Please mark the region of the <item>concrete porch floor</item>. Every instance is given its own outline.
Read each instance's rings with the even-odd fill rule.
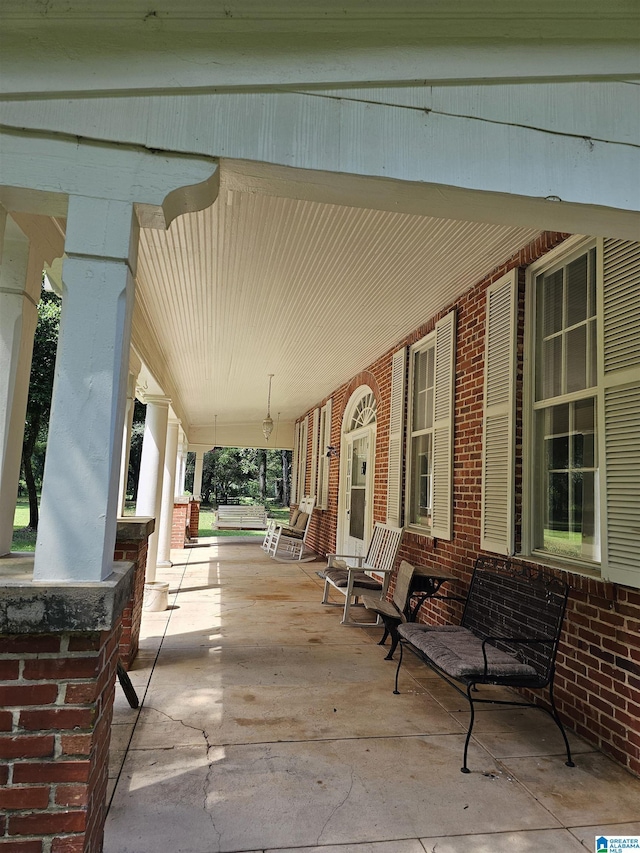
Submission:
[[[340,627],[340,609],[321,605],[320,563],[286,565],[269,560],[253,540],[226,539],[171,554],[175,565],[157,576],[170,583],[169,610],[143,614],[141,651],[130,675],[141,701],[141,709],[131,710],[117,685],[110,767],[112,798],[105,831],[105,853],[272,853],[558,853],[595,849],[595,835],[640,835],[640,781],[575,736],[570,737],[576,768],[565,767],[560,733],[547,715],[532,709],[480,709],[469,754],[470,776],[459,772],[468,716],[465,700],[410,655],[405,658],[399,696],[392,695],[395,664],[384,660],[380,630]]]

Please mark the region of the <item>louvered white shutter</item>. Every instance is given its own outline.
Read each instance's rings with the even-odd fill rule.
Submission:
[[[311,482],[309,494],[317,497],[317,483],[318,461],[319,421],[320,423],[320,411],[317,407],[313,412],[312,431],[312,446],[311,469]]]
[[[481,549],[511,556],[514,551],[515,445],[515,381],[517,346],[517,270],[513,270],[488,288],[486,307],[484,395],[481,516]]]
[[[396,527],[400,527],[402,523],[402,476],[403,458],[405,385],[407,351],[405,347],[393,354],[392,365],[390,411],[389,445],[387,491],[387,524]]]
[[[306,474],[308,439],[309,416],[307,415],[301,424],[299,446],[298,476],[297,495],[298,502],[305,496]]]
[[[290,500],[292,504],[296,504],[298,500],[298,477],[299,457],[300,435],[301,426],[300,422],[295,424],[294,443],[292,457],[291,478]]]
[[[602,575],[612,581],[640,588],[640,267],[640,243],[606,239],[599,244],[602,251],[602,286],[600,312],[602,322],[600,372],[599,382],[603,388],[604,402],[599,419],[599,429],[604,431],[603,481],[605,493],[601,508],[602,526]]]
[[[332,399],[330,398],[325,405],[324,424],[324,429],[323,433],[320,437],[321,445],[321,450],[320,463],[323,469],[320,492],[318,498],[321,509],[328,509],[329,484],[330,464],[330,458],[326,456],[327,451],[327,447],[331,445],[331,428],[332,406]]]
[[[434,439],[433,460],[433,517],[431,535],[435,538],[450,540],[452,536],[452,486],[453,464],[453,413],[454,399],[456,312],[452,311],[438,322],[435,329],[435,390],[433,435]]]

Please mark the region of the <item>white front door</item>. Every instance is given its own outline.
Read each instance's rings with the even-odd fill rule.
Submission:
[[[338,527],[337,544],[338,553],[345,555],[362,555],[366,552],[372,532],[373,520],[373,494],[376,438],[376,403],[374,394],[368,386],[361,386],[352,396],[345,410],[342,429]]]
[[[366,552],[371,533],[373,504],[372,495],[375,441],[375,431],[368,429],[361,434],[345,436],[342,453],[345,461],[342,495],[342,525],[342,542],[339,550],[341,554],[361,555]]]

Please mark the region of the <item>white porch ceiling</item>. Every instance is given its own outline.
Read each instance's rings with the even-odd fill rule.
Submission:
[[[264,447],[260,424],[266,413],[268,374],[274,373],[271,410],[274,421],[280,412],[279,446],[290,446],[293,421],[431,317],[536,236],[539,229],[464,221],[283,197],[274,182],[268,194],[242,190],[237,170],[228,184],[222,168],[220,196],[210,209],[178,218],[167,231],[145,230],[141,232],[133,338],[136,350],[172,402],[192,445],[250,444]]]

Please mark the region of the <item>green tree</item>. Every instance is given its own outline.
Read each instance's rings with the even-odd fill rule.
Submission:
[[[290,451],[273,451],[249,448],[215,448],[204,454],[203,462],[202,497],[205,503],[223,504],[240,497],[249,497],[263,502],[272,497],[277,503],[282,503],[283,492],[288,496],[289,478],[288,462]],[[195,454],[190,454],[187,461],[186,485],[187,491],[193,491],[193,478],[195,462]],[[283,460],[287,463],[285,469],[286,487],[283,491]]]
[[[139,482],[139,476],[142,453],[142,449],[146,412],[146,405],[135,399],[130,445],[129,464],[127,486],[126,490],[128,495],[130,494],[134,503],[137,499],[137,495]]]
[[[61,301],[58,296],[43,289],[38,307],[38,321],[35,334],[22,453],[22,467],[29,498],[30,513],[29,526],[36,531],[39,519],[38,500],[38,489],[41,485],[48,430],[60,319]]]

